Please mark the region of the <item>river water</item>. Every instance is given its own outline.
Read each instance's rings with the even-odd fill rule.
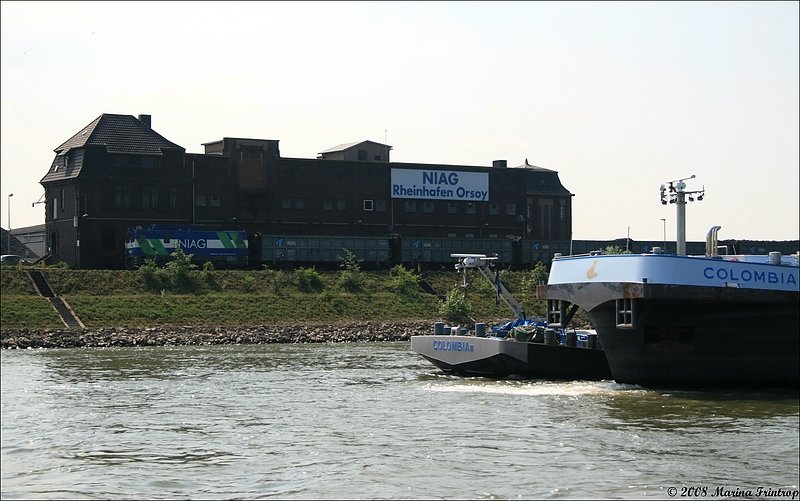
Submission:
[[[659,391],[611,382],[555,382],[446,377],[404,343],[257,345],[92,349],[2,350],[2,499],[430,499],[713,498],[797,499],[800,449],[798,392]]]

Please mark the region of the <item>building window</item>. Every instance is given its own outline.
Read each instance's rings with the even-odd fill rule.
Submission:
[[[374,204],[375,211],[380,212],[385,212],[386,208],[386,204],[385,200],[376,200]]]
[[[169,208],[171,209],[175,209],[176,207],[177,195],[177,190],[174,188],[170,188],[169,191]]]
[[[284,209],[291,209],[292,205],[291,199],[285,198],[284,197],[281,201],[281,208]]]
[[[147,187],[142,189],[142,208],[146,209],[151,208],[158,208],[158,188],[151,188]]]
[[[358,150],[358,159],[359,161],[363,161],[367,160],[367,150]]]
[[[326,198],[323,201],[323,210],[333,210],[333,203],[332,199]]]
[[[60,191],[61,198],[60,199],[60,209],[63,210],[64,210],[64,203],[65,198],[64,191],[63,187]]]
[[[374,155],[374,160],[377,161],[381,161],[381,155]]]
[[[560,220],[562,221],[566,221],[567,219],[567,214],[566,201],[564,200],[560,200]]]
[[[506,214],[509,215],[516,215],[516,204],[506,204]]]
[[[129,187],[123,187],[122,190],[122,207],[125,208],[130,208],[131,206],[131,188]]]
[[[406,200],[405,203],[405,212],[407,212],[411,213],[416,212],[416,201],[414,200]]]
[[[346,210],[346,201],[343,199],[337,199],[336,202],[336,210],[338,211],[342,211]]]
[[[53,200],[53,204],[52,208],[53,210],[52,215],[52,219],[57,221],[58,217],[58,197],[54,197]]]
[[[489,205],[488,213],[491,215],[498,215],[499,213],[499,208],[497,204],[491,203]]]
[[[456,202],[450,201],[447,206],[447,210],[448,214],[456,214],[457,212],[457,206]]]
[[[423,212],[426,213],[433,213],[434,211],[434,202],[429,200],[425,200],[424,202],[423,200]]]
[[[154,168],[158,167],[158,158],[151,156],[144,156],[140,158],[141,168]]]
[[[469,202],[466,207],[466,213],[469,214],[476,214],[476,204],[472,202]]]
[[[197,194],[196,196],[196,200],[195,205],[198,207],[206,207],[207,205],[207,198],[205,194]]]
[[[213,207],[221,207],[221,198],[219,194],[211,194],[210,197],[210,206]]]
[[[299,210],[303,210],[305,207],[305,199],[303,198],[296,198],[294,201],[294,208]]]
[[[366,211],[373,211],[374,209],[374,204],[373,200],[365,200],[367,199],[363,200],[363,210]]]

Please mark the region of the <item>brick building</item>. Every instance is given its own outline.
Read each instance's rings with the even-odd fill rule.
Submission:
[[[151,116],[103,114],[55,149],[56,156],[47,174],[40,181],[45,190],[47,250],[51,260],[61,260],[76,268],[122,268],[127,229],[157,223],[247,230],[254,237],[268,235],[300,235],[370,237],[398,240],[416,238],[509,240],[518,246],[529,240],[569,240],[571,235],[571,193],[561,185],[557,172],[525,163],[517,167],[508,167],[505,160],[494,161],[492,166],[472,166],[389,162],[391,146],[369,141],[344,144],[322,151],[316,159],[281,158],[278,140],[227,138],[203,144],[204,153],[189,153],[151,129]],[[251,262],[258,263],[260,245],[250,243]]]

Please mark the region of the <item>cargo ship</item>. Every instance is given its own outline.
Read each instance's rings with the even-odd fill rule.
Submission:
[[[489,327],[484,323],[475,323],[473,330],[463,326],[448,326],[441,322],[434,323],[433,335],[412,336],[410,348],[447,374],[462,376],[503,378],[508,376],[560,380],[600,380],[612,378],[601,343],[597,342],[597,333],[593,330],[569,328],[569,322],[565,322],[566,327],[548,328],[545,319],[528,318],[520,305],[502,283],[496,269],[494,274],[489,268],[496,257],[479,254],[451,254],[458,259],[456,270],[464,274],[463,287],[467,285],[466,270],[475,269],[489,281],[495,289],[498,302],[501,298],[514,312],[516,319],[505,323]]]
[[[578,308],[585,310],[599,336],[614,380],[649,387],[685,387],[798,386],[800,350],[800,253],[786,256],[776,251],[763,255],[721,254],[718,242],[719,225],[712,227],[707,234],[705,255],[695,256],[685,255],[685,212],[681,212],[687,193],[682,179],[670,188],[674,202],[679,204],[677,254],[665,254],[658,248],[647,254],[605,254],[598,252],[577,256],[555,256],[544,293],[547,302],[547,324],[554,328],[564,325],[564,319]],[[662,184],[662,203],[665,190]]]

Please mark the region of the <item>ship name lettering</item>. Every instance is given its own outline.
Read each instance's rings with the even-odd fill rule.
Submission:
[[[738,272],[734,269],[706,267],[703,272],[705,278],[710,279],[729,280],[735,282],[741,281],[744,282],[752,282],[776,284],[792,284],[796,285],[797,281],[794,275],[781,272],[770,271],[768,272],[760,271],[742,270]]]
[[[449,351],[470,352],[474,352],[474,345],[468,342],[462,341],[453,341],[433,340],[432,346],[435,351]]]

